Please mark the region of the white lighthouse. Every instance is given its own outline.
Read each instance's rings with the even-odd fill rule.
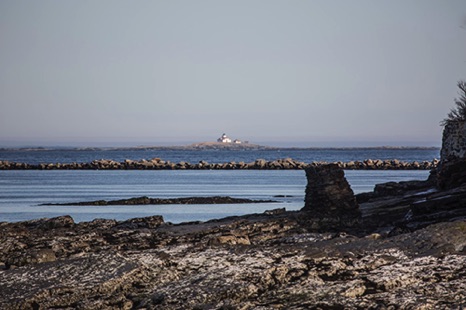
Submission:
[[[217,142],[224,143],[231,143],[232,141],[224,132],[223,134],[219,139],[218,137]]]

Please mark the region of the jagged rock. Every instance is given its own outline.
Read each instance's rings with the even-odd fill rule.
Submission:
[[[344,176],[344,171],[335,164],[328,164],[328,165],[306,168],[307,185],[306,189],[305,204],[303,211],[316,211],[320,212],[348,210],[353,211],[359,208],[351,188]]]
[[[121,223],[120,223],[116,226],[119,228],[129,228],[133,229],[142,228],[155,228],[163,224],[164,222],[163,217],[161,216],[149,216],[151,217],[136,218],[130,219]]]
[[[68,215],[48,219],[46,218],[44,219],[32,220],[24,223],[29,226],[36,227],[39,229],[51,229],[74,227],[75,223],[72,217]]]
[[[380,236],[376,238],[338,233],[305,233],[293,219],[294,213],[276,215],[252,215],[196,224],[162,225],[149,229],[145,226],[100,228],[93,225],[81,223],[66,228],[50,230],[22,223],[1,223],[0,228],[0,257],[17,257],[26,252],[32,253],[35,248],[50,244],[66,251],[53,251],[55,258],[48,261],[29,260],[13,269],[0,270],[0,309],[40,309],[59,308],[90,309],[294,309],[312,308],[353,309],[404,308],[458,308],[465,299],[464,267],[466,263],[465,242],[466,221],[436,224],[417,231],[396,236]],[[72,245],[86,241],[94,244],[86,251],[74,252]],[[23,247],[9,246],[18,241],[20,235]]]
[[[310,217],[314,218],[318,221],[320,226],[324,226],[327,229],[332,228],[337,229],[345,227],[350,227],[357,226],[361,216],[358,204],[351,188],[344,175],[344,171],[336,164],[330,164],[326,165],[306,168],[307,183],[305,199],[305,206],[301,209]]]
[[[220,236],[216,236],[209,240],[209,245],[222,245],[226,244],[233,245],[249,245],[251,244],[248,236],[246,235],[222,235]]]
[[[442,137],[441,160],[442,161],[461,158],[466,158],[466,122],[462,121],[457,121],[453,122],[447,122],[444,128]]]

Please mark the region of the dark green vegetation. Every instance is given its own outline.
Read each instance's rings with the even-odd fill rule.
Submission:
[[[441,123],[442,127],[452,122],[465,122],[466,120],[466,82],[464,81],[459,81],[457,84],[458,88],[460,89],[459,93],[460,97],[455,99],[455,107],[451,109],[447,116]]]

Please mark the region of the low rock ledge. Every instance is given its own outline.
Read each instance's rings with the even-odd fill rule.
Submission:
[[[407,162],[396,160],[377,160],[367,159],[363,161],[337,162],[332,163],[324,162],[317,162],[307,163],[288,158],[269,161],[261,159],[249,163],[241,162],[215,163],[209,163],[205,161],[201,161],[197,163],[181,162],[175,163],[157,158],[148,160],[143,159],[138,161],[127,159],[122,162],[106,159],[97,160],[87,163],[47,163],[33,164],[4,161],[0,161],[0,170],[235,170],[239,169],[244,170],[300,170],[315,166],[319,166],[329,164],[336,164],[341,168],[347,170],[430,170],[437,167],[439,161],[435,159],[431,161],[411,162]]]
[[[63,203],[46,203],[40,205],[51,206],[96,206],[119,205],[156,205],[179,204],[234,204],[257,203],[265,203],[278,202],[273,200],[256,200],[240,198],[235,198],[227,196],[199,197],[168,198],[167,199],[157,198],[150,198],[146,196],[132,198],[106,201],[108,200],[101,200],[81,202]]]

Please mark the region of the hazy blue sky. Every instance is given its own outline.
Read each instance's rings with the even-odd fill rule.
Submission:
[[[441,129],[439,123],[449,111],[457,94],[456,81],[466,78],[466,0],[273,1],[269,0],[202,1],[10,1],[2,0],[0,7],[0,145],[65,145],[179,144],[214,140],[224,132],[231,136],[257,143],[309,146],[374,145],[440,145]]]

